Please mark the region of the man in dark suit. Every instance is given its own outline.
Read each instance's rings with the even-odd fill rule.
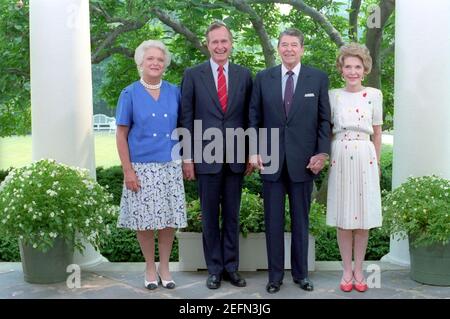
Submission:
[[[324,166],[330,150],[330,136],[331,132],[330,117],[330,108],[328,94],[328,76],[319,70],[300,64],[304,50],[303,43],[304,38],[302,33],[295,29],[288,29],[280,34],[278,42],[278,51],[283,64],[259,72],[255,79],[250,106],[249,125],[253,129],[267,128],[267,141],[260,141],[259,150],[266,147],[273,160],[274,156],[278,157],[279,166],[269,172],[266,166],[269,158],[264,158],[264,154],[251,154],[250,161],[254,167],[262,171],[267,251],[268,255],[269,281],[265,289],[271,294],[279,291],[284,275],[284,234],[285,198],[288,193],[290,207],[292,239],[291,244],[291,263],[293,280],[304,290],[313,291],[313,284],[307,277],[308,233],[309,222],[308,217],[314,177]],[[276,132],[279,138],[272,139]]]
[[[248,123],[248,112],[252,83],[251,73],[248,69],[229,62],[232,46],[232,35],[227,26],[221,22],[216,22],[210,25],[206,33],[207,46],[211,56],[209,61],[186,70],[182,82],[181,113],[180,122],[182,127],[190,131],[193,157],[183,155],[183,173],[186,180],[198,179],[199,191],[202,213],[203,246],[205,259],[209,274],[206,284],[209,289],[219,289],[222,279],[229,280],[234,286],[243,287],[247,284],[238,272],[239,262],[239,214],[242,185],[244,173],[250,173],[253,169],[251,165],[246,165],[246,156],[244,136],[237,137],[231,133],[236,129],[246,130]],[[214,133],[214,139],[207,137],[207,131]],[[218,222],[221,215],[221,223]]]

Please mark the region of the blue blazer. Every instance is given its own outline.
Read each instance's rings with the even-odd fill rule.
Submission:
[[[206,140],[200,141],[201,136],[194,136],[194,120],[202,120],[202,126],[201,130],[202,135],[209,128],[216,128],[220,130],[223,138],[223,146],[222,151],[225,158],[220,162],[207,163],[203,160],[199,163],[195,163],[195,167],[196,173],[203,174],[211,174],[220,172],[224,161],[230,164],[231,170],[236,173],[241,173],[245,171],[245,161],[247,157],[246,143],[245,142],[239,151],[244,153],[244,163],[238,163],[238,149],[239,145],[235,137],[234,150],[234,155],[232,158],[226,155],[232,154],[231,146],[225,142],[225,133],[227,128],[237,129],[238,128],[247,129],[248,125],[248,114],[252,85],[252,79],[250,71],[246,68],[230,62],[228,76],[228,102],[226,111],[224,114],[219,101],[209,59],[208,61],[197,66],[185,70],[181,87],[181,112],[179,126],[187,129],[191,134],[191,144],[193,151],[195,145],[201,143],[201,152],[211,141]]]
[[[249,126],[256,129],[261,128],[268,129],[267,147],[269,156],[272,152],[272,147],[276,152],[276,146],[271,143],[271,129],[279,129],[278,149],[279,161],[278,169],[271,174],[266,174],[262,171],[262,179],[269,181],[276,181],[280,177],[281,169],[285,160],[290,178],[294,182],[303,182],[312,180],[315,176],[310,170],[306,168],[312,155],[320,153],[330,153],[331,135],[330,108],[328,92],[329,81],[327,75],[319,70],[302,64],[294,94],[293,103],[287,118],[284,111],[282,95],[281,65],[276,66],[259,72],[255,78],[250,105]],[[268,160],[263,155],[263,162]]]

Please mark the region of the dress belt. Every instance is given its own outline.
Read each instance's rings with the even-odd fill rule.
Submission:
[[[346,141],[356,140],[369,141],[370,139],[370,134],[364,133],[365,132],[351,131],[348,131],[344,132],[340,132],[333,135],[333,141],[337,141],[342,140],[340,141],[348,140]]]

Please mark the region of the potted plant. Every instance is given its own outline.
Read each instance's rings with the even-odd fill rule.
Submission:
[[[434,285],[450,285],[450,180],[431,175],[432,176],[412,177],[408,178],[406,182],[402,184],[394,190],[386,194],[383,201],[383,216],[385,228],[390,234],[398,234],[400,239],[409,237],[411,265],[411,278],[419,282]]]
[[[242,193],[240,215],[240,238],[239,242],[240,248],[240,270],[248,271],[252,271],[260,269],[267,269],[267,259],[264,222],[264,215],[262,198],[257,194],[252,193],[247,189],[244,188]],[[199,199],[190,202],[187,206],[188,226],[181,231],[177,233],[179,248],[179,260],[181,269],[193,271],[206,268],[203,254],[201,234],[202,230],[201,217],[201,209]],[[311,272],[315,267],[315,244],[314,235],[318,234],[324,230],[325,224],[325,211],[324,206],[313,201],[310,212],[310,230],[308,260],[308,268]],[[290,218],[287,205],[286,209],[285,236],[285,268],[290,270],[290,245],[291,241],[290,226]]]
[[[44,159],[20,168],[13,169],[0,185],[0,233],[18,237],[20,242],[20,251],[25,280],[34,283],[48,283],[64,281],[67,277],[66,268],[72,261],[74,249],[82,252],[84,248],[82,238],[97,248],[105,234],[109,232],[108,225],[104,222],[110,216],[116,214],[116,208],[111,205],[112,196],[90,176],[88,170],[70,167],[66,165],[57,163],[53,160]]]

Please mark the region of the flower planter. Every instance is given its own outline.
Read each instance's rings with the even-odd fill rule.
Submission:
[[[427,246],[413,247],[410,243],[410,256],[411,260],[410,265],[411,266],[410,275],[412,279],[418,282],[431,285],[446,286],[450,286],[450,245],[435,244]]]
[[[266,241],[264,233],[251,233],[245,238],[240,234],[240,252],[239,271],[245,271],[267,270],[267,260]],[[178,239],[179,251],[179,264],[180,270],[187,271],[196,271],[200,269],[206,269],[205,259],[203,254],[202,233],[184,232],[177,232],[176,235]],[[315,238],[309,234],[308,265],[308,271],[314,271],[315,267]],[[285,269],[291,269],[290,260],[291,244],[291,233],[285,233]]]
[[[43,252],[19,241],[20,252],[24,277],[25,281],[31,283],[44,284],[48,284],[62,282],[66,280],[69,274],[66,271],[68,265],[72,264],[73,260],[73,246],[67,244],[64,239],[56,238],[53,247],[47,251]]]

